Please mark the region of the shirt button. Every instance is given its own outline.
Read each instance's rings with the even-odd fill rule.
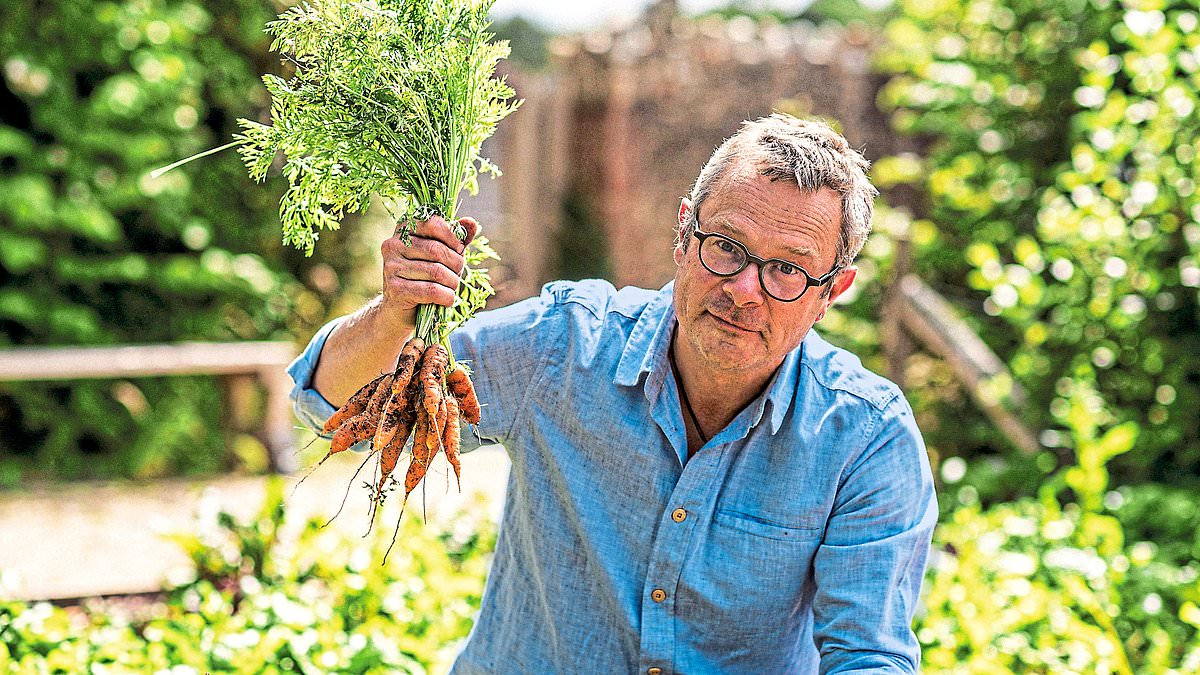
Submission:
[[[651,592],[651,597],[654,602],[659,603],[663,602],[666,598],[666,592],[661,589],[656,589]]]
[[[676,508],[672,513],[672,519],[676,522],[682,522],[686,519],[687,515],[687,511],[683,508]]]
[[[661,675],[663,671],[661,668],[656,667],[652,667],[647,670],[647,675]]]

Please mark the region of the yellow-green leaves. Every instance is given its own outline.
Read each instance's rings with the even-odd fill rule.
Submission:
[[[346,214],[361,211],[373,195],[400,209],[393,214],[398,222],[437,214],[453,220],[462,189],[474,191],[478,171],[494,168],[479,156],[480,147],[500,120],[515,109],[512,89],[493,76],[498,62],[508,55],[507,43],[490,41],[487,13],[493,0],[443,0],[363,2],[315,0],[292,7],[268,24],[273,50],[279,52],[292,75],[287,79],[268,75],[263,79],[272,97],[270,125],[241,120],[244,131],[237,139],[250,175],[261,181],[279,151],[286,157],[283,172],[290,186],[279,208],[285,240],[310,255],[322,229],[335,229]]]

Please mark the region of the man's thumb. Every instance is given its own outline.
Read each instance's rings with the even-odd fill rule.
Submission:
[[[479,224],[474,218],[468,217],[463,217],[458,220],[458,223],[464,228],[466,235],[464,242],[469,244],[477,235],[481,228]]]

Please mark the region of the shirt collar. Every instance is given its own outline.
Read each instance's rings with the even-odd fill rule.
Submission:
[[[630,334],[617,366],[614,383],[623,386],[635,386],[643,373],[650,373],[658,370],[657,366],[665,366],[671,335],[676,322],[673,301],[673,280],[665,285],[647,304],[641,313]]]
[[[644,308],[630,334],[617,366],[614,383],[621,386],[635,386],[643,373],[660,374],[647,383],[648,388],[659,389],[668,371],[667,363],[670,341],[676,322],[673,299],[673,281],[666,284]],[[754,424],[760,420],[766,402],[771,403],[770,422],[772,435],[778,432],[797,394],[799,374],[805,346],[812,334],[811,330],[801,345],[788,354],[770,382],[764,396],[751,403],[751,407],[759,409]],[[647,394],[650,399],[655,393],[648,390]]]

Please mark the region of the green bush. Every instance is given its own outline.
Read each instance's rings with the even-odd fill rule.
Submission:
[[[200,521],[192,533],[175,536],[196,566],[193,580],[168,590],[163,601],[143,616],[127,616],[96,602],[75,613],[43,603],[0,602],[0,673],[150,673],[403,673],[445,672],[474,621],[495,540],[495,526],[481,504],[442,523],[423,524],[412,512],[402,521],[397,544],[384,564],[380,564],[393,532],[385,526],[368,539],[350,537],[311,521],[298,528],[285,527],[281,482],[277,481],[258,516],[244,523],[224,512]]]
[[[963,309],[988,344],[1000,354],[1030,396],[1024,415],[1038,430],[1053,427],[1054,411],[1066,407],[1077,371],[1091,370],[1116,420],[1136,422],[1142,430],[1138,451],[1119,458],[1115,469],[1127,481],[1155,480],[1187,484],[1200,472],[1200,382],[1200,338],[1197,288],[1200,282],[1200,202],[1196,189],[1200,28],[1194,2],[1085,0],[985,0],[966,2],[905,0],[886,32],[892,47],[884,50],[879,62],[892,77],[880,96],[897,129],[921,138],[925,155],[879,161],[876,176],[884,184],[913,183],[925,197],[925,217],[937,225],[914,236],[918,272]],[[947,389],[929,388],[916,397],[927,403],[926,430],[933,445],[946,455],[978,456],[1004,448],[1004,443],[968,402],[938,396]],[[1041,438],[1061,457],[1071,452],[1065,436],[1052,430]],[[1010,485],[998,495],[1028,493],[1028,486]]]
[[[279,10],[270,0],[221,0],[199,3],[182,0],[62,1],[11,0],[0,9],[0,215],[0,345],[72,345],[279,338],[308,333],[326,316],[341,275],[357,258],[327,249],[328,261],[312,260],[281,246],[277,210],[281,186],[259,187],[247,178],[236,153],[224,153],[153,180],[148,171],[229,139],[237,116],[254,117],[268,100],[257,74],[272,67],[263,26]],[[33,477],[138,477],[228,469],[233,461],[224,444],[217,385],[209,378],[145,379],[120,382],[0,383],[0,486],[11,486]]]
[[[1133,448],[1138,434],[1134,423],[1111,426],[1103,434],[1093,420],[1095,392],[1083,387],[1072,395],[1062,421],[1071,432],[1079,459],[1043,483],[1038,496],[982,508],[975,487],[966,485],[952,495],[953,513],[935,532],[935,553],[927,581],[925,606],[915,625],[928,672],[995,673],[1027,672],[1070,673],[1193,673],[1200,669],[1200,566],[1194,558],[1136,537],[1144,515],[1138,513],[1137,503],[1109,490],[1108,462]],[[1185,510],[1168,528],[1196,515]],[[1062,506],[1063,495],[1074,499]]]

